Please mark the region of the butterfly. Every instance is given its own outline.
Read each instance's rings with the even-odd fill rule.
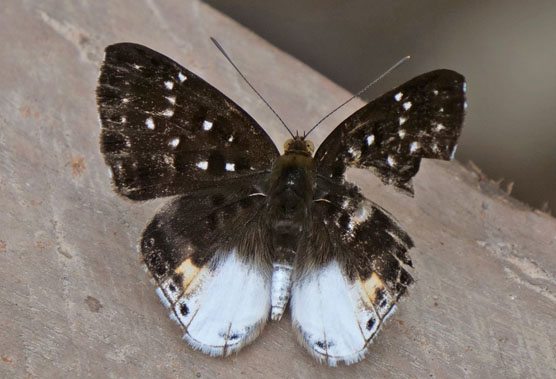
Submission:
[[[227,356],[255,340],[269,319],[280,320],[289,302],[293,327],[301,343],[314,358],[331,366],[361,361],[371,342],[413,281],[406,268],[413,265],[407,251],[414,246],[410,237],[386,210],[364,197],[357,186],[345,180],[344,174],[349,167],[371,169],[382,181],[412,196],[411,178],[418,172],[421,158],[453,159],[464,116],[466,85],[463,76],[451,70],[437,70],[418,76],[362,107],[333,130],[316,151],[306,136],[295,135],[285,143],[283,155],[255,120],[217,89],[169,58],[146,47],[131,42],[107,46],[96,93],[102,129],[100,146],[118,194],[136,201],[172,197],[145,228],[139,246],[145,264],[154,279],[158,296],[185,333],[184,338],[192,347],[212,356]]]

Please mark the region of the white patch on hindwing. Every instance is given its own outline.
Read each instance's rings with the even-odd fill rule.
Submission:
[[[363,358],[370,342],[374,337],[383,321],[394,311],[395,307],[393,300],[389,295],[383,281],[375,274],[365,281],[358,280],[350,281],[344,273],[338,262],[334,261],[327,265],[307,274],[294,283],[292,290],[291,309],[293,326],[301,342],[315,358],[328,364],[334,366],[341,362],[348,364],[355,363]],[[382,305],[378,305],[378,300],[382,300]],[[380,292],[381,299],[377,297]]]
[[[183,283],[178,285],[171,279],[164,280],[156,290],[164,305],[172,309],[170,317],[185,329],[184,339],[193,347],[213,356],[226,356],[240,349],[257,337],[269,316],[270,306],[270,280],[255,266],[242,262],[233,250],[226,255],[220,255],[221,260],[210,263],[200,268],[194,265],[189,258],[174,271],[181,275]],[[178,288],[182,288],[184,292],[178,293]],[[214,271],[209,268],[215,266]]]

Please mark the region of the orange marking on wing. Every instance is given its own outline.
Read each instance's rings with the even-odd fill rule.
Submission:
[[[384,287],[384,283],[380,277],[374,272],[373,272],[370,278],[363,283],[363,287],[368,297],[373,304],[375,303],[376,298],[378,290],[383,289]]]
[[[192,261],[191,258],[189,258],[182,262],[178,268],[176,268],[175,272],[182,275],[182,284],[184,291],[187,289],[193,280],[198,274],[202,268],[197,267]]]

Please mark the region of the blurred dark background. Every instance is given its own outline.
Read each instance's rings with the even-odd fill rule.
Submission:
[[[422,0],[418,1],[318,0],[256,1],[204,0],[210,5],[233,18],[282,50],[292,55],[350,91],[356,92],[402,57],[410,54],[413,58],[362,96],[368,101],[389,89],[424,72],[439,68],[451,68],[466,76],[468,84],[468,110],[465,125],[456,156],[462,162],[473,161],[488,177],[496,180],[503,179],[502,188],[514,182],[512,195],[535,207],[554,211],[556,207],[556,0],[526,1],[513,0],[463,1]]]

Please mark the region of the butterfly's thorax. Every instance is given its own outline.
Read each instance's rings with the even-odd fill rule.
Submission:
[[[268,203],[271,219],[271,226],[273,238],[274,256],[277,262],[292,263],[295,255],[299,239],[303,235],[311,217],[311,206],[315,184],[315,171],[313,159],[309,150],[288,150],[275,161],[269,183]]]

